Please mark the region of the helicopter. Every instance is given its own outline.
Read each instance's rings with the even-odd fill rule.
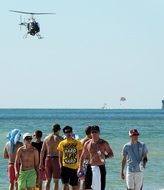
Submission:
[[[20,21],[19,26],[20,24],[20,28],[21,30],[21,26],[25,26],[27,30],[27,32],[24,36],[24,38],[27,38],[28,34],[32,36],[37,36],[39,40],[40,39],[44,38],[40,35],[39,31],[40,33],[40,28],[39,23],[35,20],[34,15],[41,15],[52,14],[56,14],[54,13],[40,13],[32,12],[28,12],[13,10],[8,10],[11,12],[26,14],[30,14],[31,16],[31,18],[28,18],[28,21],[23,20],[25,21],[23,23],[22,21],[22,17],[20,17]]]

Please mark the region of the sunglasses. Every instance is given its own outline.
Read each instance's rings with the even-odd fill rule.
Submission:
[[[66,131],[63,133],[67,133],[65,134],[70,133],[73,131]]]
[[[32,140],[32,137],[26,137],[25,140],[28,140],[26,141],[31,140]]]
[[[131,137],[134,136],[140,136],[138,134],[135,134],[131,135]]]
[[[98,133],[98,131],[94,130],[92,131],[90,132],[92,133]]]

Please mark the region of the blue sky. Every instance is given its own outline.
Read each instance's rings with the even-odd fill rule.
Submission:
[[[33,0],[26,1],[18,0],[11,1],[7,0],[1,3],[1,44],[0,49],[1,53],[0,60],[0,85],[1,89],[0,98],[0,108],[101,108],[105,102],[111,108],[161,108],[161,101],[164,97],[164,89],[163,85],[164,79],[163,73],[164,69],[164,1],[160,0],[140,0],[136,1],[130,0],[85,0],[81,1],[73,0],[67,1],[62,0],[58,1],[50,0],[45,1]],[[39,40],[34,37],[30,36],[26,39],[22,39],[26,31],[23,27],[20,32],[19,25],[19,14],[9,12],[10,9],[17,10],[35,12],[55,12],[55,15],[37,16],[36,20],[40,22],[41,34],[45,39]],[[128,99],[124,102],[119,102],[122,96]],[[27,14],[21,16],[27,18]]]

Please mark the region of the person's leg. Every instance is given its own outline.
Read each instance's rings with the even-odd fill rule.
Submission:
[[[36,170],[34,169],[30,169],[32,170],[28,170],[26,171],[27,177],[26,182],[27,190],[33,190],[36,186],[37,185],[36,182],[37,177],[36,172]]]
[[[48,157],[46,157],[45,164],[45,172],[46,180],[45,184],[46,190],[50,190],[50,186],[53,170],[52,159]]]
[[[20,171],[18,179],[18,189],[21,190],[26,190],[26,183],[27,175],[26,171]]]
[[[85,177],[84,186],[84,190],[91,190],[92,180],[92,173],[91,166],[92,165],[88,164],[86,173]]]
[[[14,185],[15,184],[11,183],[9,185],[9,190],[14,190]]]
[[[18,184],[19,183],[15,182],[15,190],[18,190]]]
[[[70,174],[70,183],[68,183],[72,186],[72,190],[79,190],[79,179],[77,175],[77,169],[70,169],[69,176]]]
[[[46,189],[46,190],[50,190],[50,187],[51,179],[46,179],[45,185]]]
[[[61,171],[59,163],[59,157],[54,157],[53,160],[53,164],[52,162],[53,166],[52,164],[53,169],[53,173],[54,183],[54,190],[58,190],[59,188],[59,182]]]
[[[8,165],[8,171],[9,185],[9,190],[14,190],[15,184],[15,173],[14,164],[12,163]]]
[[[101,177],[101,190],[105,190],[106,182],[106,170],[105,165],[100,165],[102,166],[99,166]]]
[[[69,190],[69,183],[70,175],[67,174],[71,174],[69,172],[69,168],[62,166],[61,171],[61,176],[62,186],[62,190]]]
[[[126,178],[127,190],[134,190],[134,181],[135,183],[134,178],[134,173],[132,172],[127,172],[126,174]]]
[[[135,190],[141,190],[141,188],[143,184],[143,172],[136,172],[135,175]]]
[[[58,179],[54,179],[54,190],[58,190],[59,188],[59,180]]]
[[[76,186],[72,186],[72,190],[79,190],[79,186],[78,185]]]
[[[80,181],[81,180],[78,180],[78,183],[77,190],[80,190],[80,184],[81,186]]]
[[[62,186],[62,190],[69,190],[69,184],[63,184]]]

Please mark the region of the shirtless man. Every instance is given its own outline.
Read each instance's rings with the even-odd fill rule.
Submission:
[[[88,186],[90,186],[90,182],[89,184],[87,184],[88,180],[85,181],[85,178],[88,178],[88,174],[90,177],[91,169],[91,165],[89,163],[89,156],[86,158],[85,159],[83,163],[83,170],[85,171],[82,171],[84,175],[84,176],[81,177],[83,178],[80,178],[82,189],[83,190],[88,189]],[[82,139],[81,140],[82,145],[84,148],[84,144],[89,140],[92,138],[91,135],[91,128],[93,127],[89,126],[85,129],[85,132],[86,136]]]
[[[84,146],[85,142],[91,139],[92,138],[91,133],[91,126],[88,126],[85,130],[85,132],[86,136],[82,139],[81,140],[82,145]]]
[[[4,148],[3,157],[6,159],[8,159],[8,169],[9,185],[9,190],[14,190],[14,185],[16,190],[17,190],[17,184],[15,176],[15,172],[14,165],[15,161],[16,153],[18,149],[19,148],[24,145],[23,144],[22,142],[19,142],[20,137],[21,135],[20,130],[16,129],[15,129],[8,133],[12,134],[12,138],[14,133],[14,137],[16,138],[17,133],[19,136],[17,140],[18,140],[16,143],[15,141],[16,145],[15,143],[13,147],[13,150],[10,151],[11,146],[11,142],[9,140],[6,144]]]
[[[59,152],[57,149],[57,147],[60,141],[64,140],[63,139],[60,135],[59,137],[60,129],[61,129],[59,124],[54,124],[52,127],[52,129],[53,133],[47,136],[44,141],[43,144],[40,156],[40,164],[39,168],[41,169],[45,169],[46,173],[46,190],[50,190],[50,184],[52,176],[53,176],[54,180],[54,190],[58,190],[59,188],[60,169],[59,162]],[[46,156],[45,165],[44,167],[44,158],[46,152]]]
[[[92,139],[87,141],[84,145],[83,151],[80,158],[79,170],[82,170],[83,168],[83,162],[86,157],[89,156],[90,160],[91,169],[90,176],[89,174],[85,180],[90,187],[88,185],[87,189],[90,190],[92,189],[97,190],[105,190],[106,180],[105,157],[106,158],[110,158],[114,157],[113,152],[108,142],[102,139],[100,139],[100,131],[99,126],[92,126],[91,129],[91,135]]]
[[[21,190],[25,190],[25,189],[29,190],[33,190],[39,182],[38,179],[38,174],[39,158],[39,154],[36,148],[31,145],[32,138],[31,134],[27,133],[26,132],[23,136],[24,144],[23,146],[19,148],[16,155],[15,168],[16,176],[18,179],[18,189]]]

